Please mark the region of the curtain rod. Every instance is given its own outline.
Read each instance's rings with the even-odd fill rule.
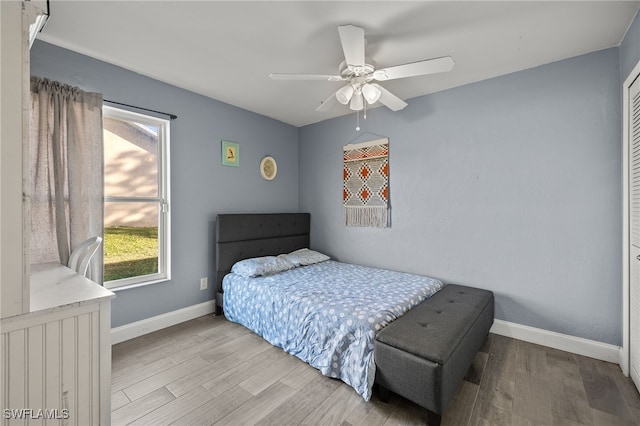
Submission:
[[[103,98],[103,102],[112,103],[110,104],[115,104],[128,107],[151,112],[164,115],[169,117],[172,121],[178,118],[176,115],[159,111],[145,108],[127,104],[109,100]]]

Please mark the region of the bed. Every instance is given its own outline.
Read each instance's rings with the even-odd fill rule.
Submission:
[[[324,375],[340,379],[351,386],[366,400],[370,399],[375,376],[375,364],[373,354],[375,335],[384,327],[443,288],[441,281],[428,277],[338,262],[334,260],[322,258],[322,254],[307,250],[309,243],[310,215],[305,213],[289,214],[232,214],[218,215],[216,223],[216,298],[219,312],[223,310],[228,320],[240,323],[272,343],[317,368]]]

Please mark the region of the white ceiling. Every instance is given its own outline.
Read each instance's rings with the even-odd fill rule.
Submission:
[[[51,17],[38,38],[165,82],[296,126],[300,126],[351,113],[346,105],[321,113],[314,110],[342,84],[338,82],[318,81],[273,81],[268,77],[271,72],[287,73],[336,74],[343,55],[337,29],[338,25],[353,24],[364,28],[367,41],[366,54],[383,67],[448,55],[456,61],[452,72],[383,82],[384,86],[403,100],[598,50],[619,45],[640,6],[639,1],[466,1],[328,1],[233,1],[50,1]]]

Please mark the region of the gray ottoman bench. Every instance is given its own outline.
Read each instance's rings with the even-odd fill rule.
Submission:
[[[429,426],[438,426],[445,409],[457,391],[477,352],[485,341],[494,319],[494,300],[492,292],[480,289],[452,284],[448,284],[433,296],[412,309],[379,332],[376,337],[375,346],[376,381],[379,386],[380,396],[383,401],[388,400],[390,391],[402,396],[427,409],[428,422]]]

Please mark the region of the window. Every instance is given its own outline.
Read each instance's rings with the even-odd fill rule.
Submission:
[[[106,106],[103,109],[104,148],[104,284],[108,289],[146,284],[170,279],[170,262],[169,169],[169,121]]]

